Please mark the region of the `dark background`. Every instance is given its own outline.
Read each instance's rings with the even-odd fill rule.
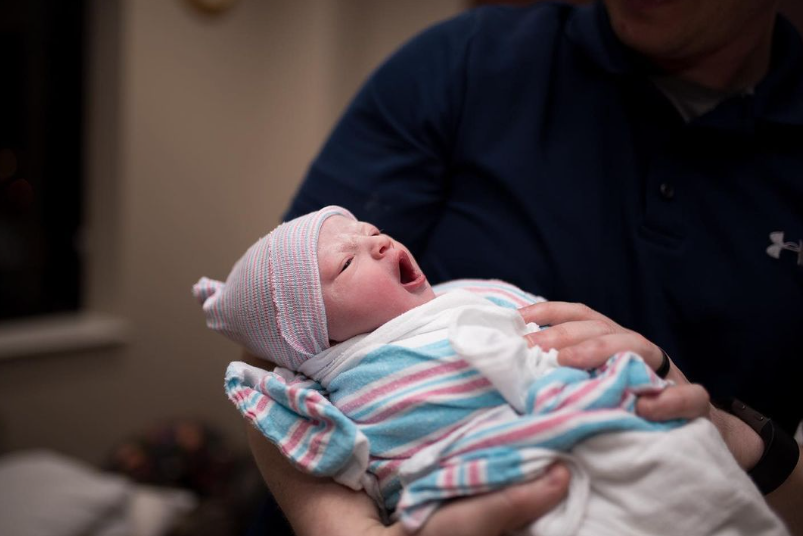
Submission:
[[[3,76],[0,85],[0,320],[77,309],[80,304],[79,230],[82,200],[84,33],[84,3],[80,0],[3,0],[0,4],[0,68]]]

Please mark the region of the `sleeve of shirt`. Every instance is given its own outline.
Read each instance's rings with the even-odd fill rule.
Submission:
[[[289,219],[331,204],[345,206],[359,218],[373,223],[415,251],[420,251],[427,233],[437,218],[449,188],[449,166],[463,102],[467,57],[475,22],[474,12],[468,12],[424,31],[401,48],[373,73],[351,103],[310,168],[285,217]]]

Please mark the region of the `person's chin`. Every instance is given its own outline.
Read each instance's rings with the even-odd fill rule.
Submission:
[[[675,27],[664,24],[657,24],[649,21],[626,17],[612,18],[611,22],[614,32],[622,43],[632,50],[645,57],[659,63],[663,60],[670,60],[680,55],[685,46],[681,45],[683,38]]]
[[[639,52],[647,54],[651,51],[658,50],[673,41],[673,37],[683,25],[688,23],[691,15],[682,0],[605,0],[613,30],[622,42]]]

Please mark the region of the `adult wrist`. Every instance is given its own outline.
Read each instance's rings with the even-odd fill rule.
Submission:
[[[772,420],[735,398],[730,398],[716,401],[715,405],[745,423],[759,435],[764,443],[762,455],[756,464],[747,470],[748,474],[762,493],[767,495],[782,485],[795,469],[799,458],[800,450],[794,439]]]

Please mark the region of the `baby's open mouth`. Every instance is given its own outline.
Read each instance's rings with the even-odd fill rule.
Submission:
[[[399,275],[401,284],[405,285],[416,282],[423,277],[423,274],[415,268],[409,256],[406,252],[402,252],[399,256]]]

